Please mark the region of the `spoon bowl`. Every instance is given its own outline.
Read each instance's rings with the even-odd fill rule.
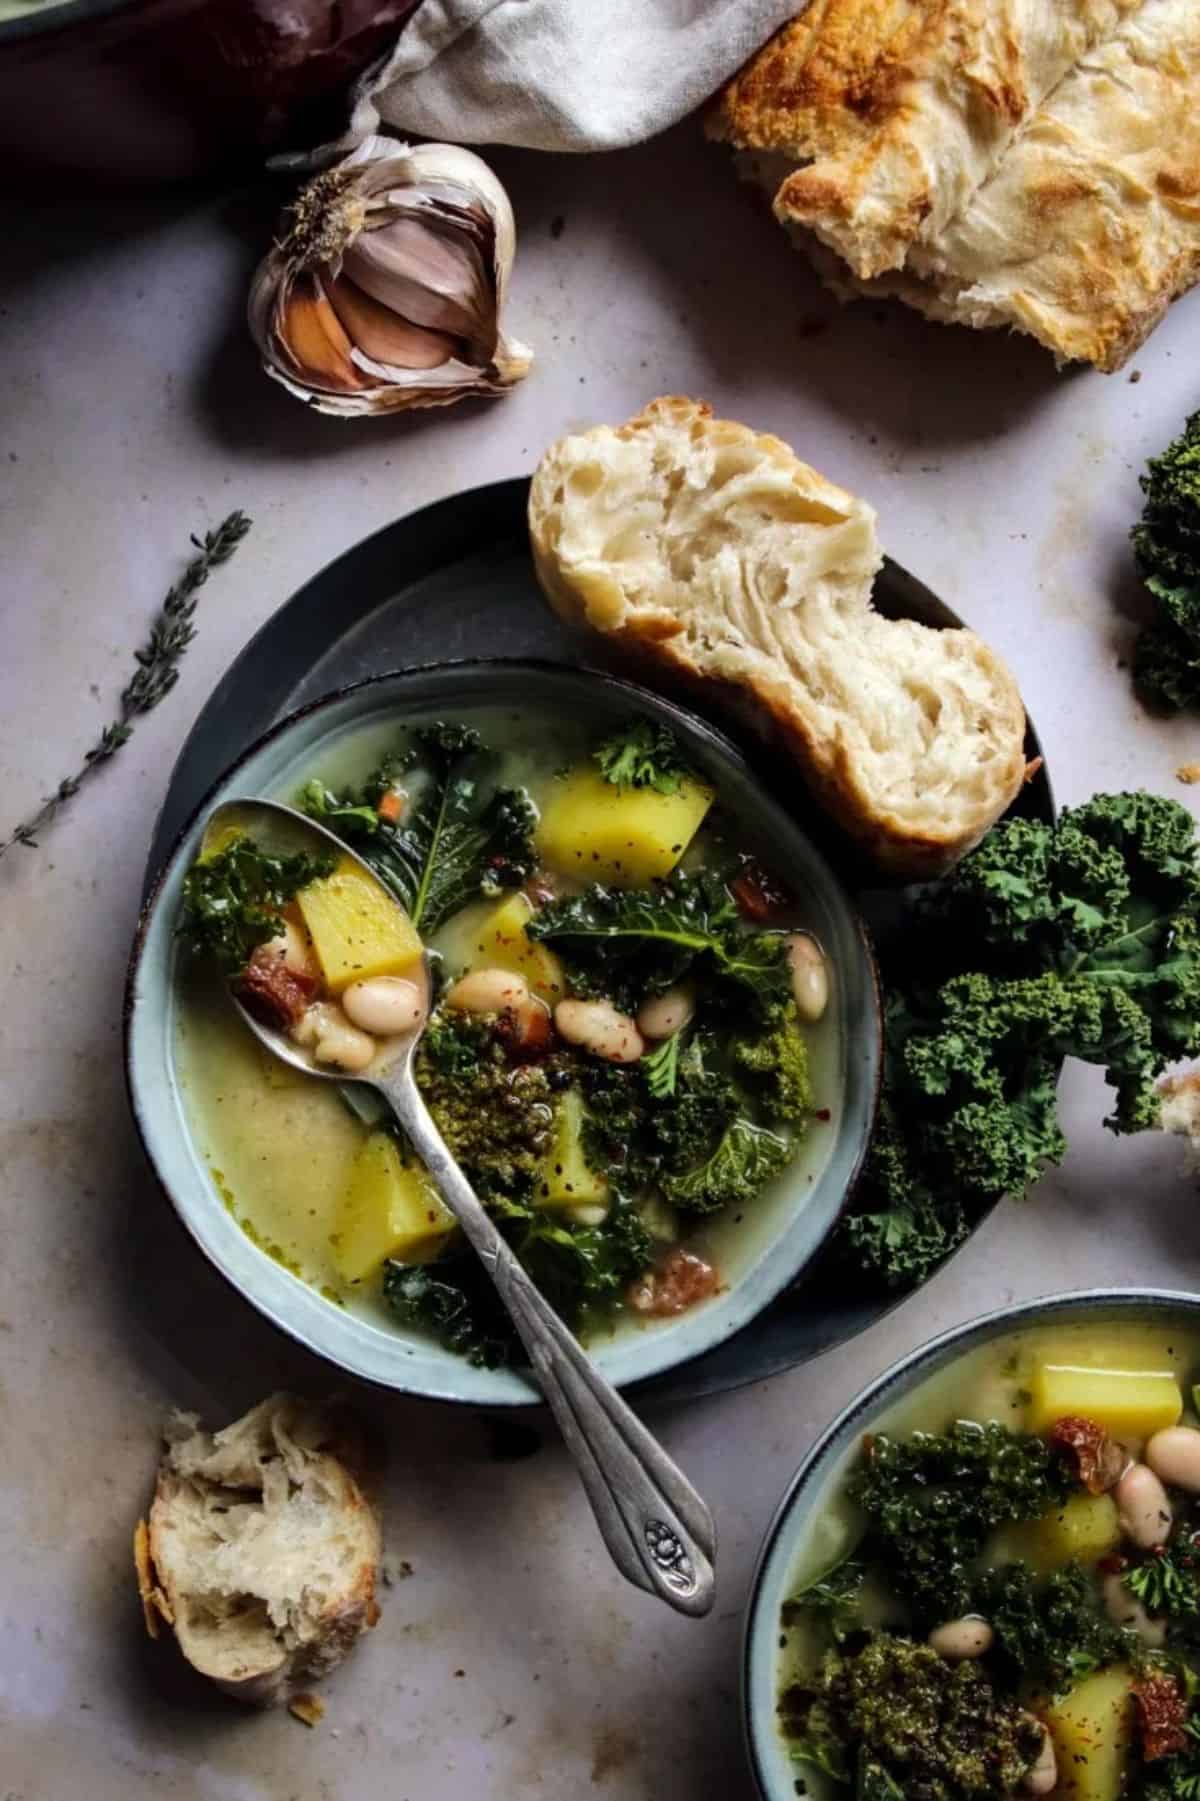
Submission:
[[[415,1078],[414,1055],[428,1021],[431,986],[428,950],[414,966],[424,1001],[423,1013],[410,1030],[383,1038],[371,1063],[354,1072],[320,1069],[301,1046],[257,1017],[230,988],[230,995],[247,1025],[270,1053],[308,1075],[372,1088],[386,1103],[492,1281],[529,1356],[532,1372],[559,1424],[614,1562],[628,1580],[688,1615],[704,1615],[714,1600],[715,1528],[705,1503],[631,1409],[599,1372],[524,1270],[450,1153],[421,1096]],[[266,820],[269,835],[303,832],[336,848],[340,862],[355,862],[377,886],[383,886],[369,864],[318,823],[279,802],[238,799],[214,810],[201,837],[201,856],[232,828],[251,834],[254,819]]]

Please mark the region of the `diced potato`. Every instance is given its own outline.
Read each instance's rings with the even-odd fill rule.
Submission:
[[[1027,1417],[1028,1430],[1038,1434],[1048,1432],[1058,1419],[1073,1415],[1092,1419],[1121,1442],[1144,1441],[1162,1428],[1176,1424],[1182,1414],[1182,1398],[1176,1377],[1169,1371],[1079,1367],[1038,1362],[1034,1367],[1030,1384],[1031,1397]]]
[[[1132,1674],[1126,1666],[1115,1666],[1088,1678],[1040,1713],[1054,1741],[1060,1779],[1054,1791],[1055,1801],[1118,1801],[1133,1729]]]
[[[524,976],[532,990],[552,1007],[566,992],[562,961],[549,947],[528,938],[525,928],[535,911],[526,894],[517,891],[488,912],[470,939],[471,968],[496,967]]]
[[[437,1256],[457,1224],[421,1168],[403,1163],[396,1142],[387,1132],[374,1132],[365,1141],[354,1160],[331,1238],[335,1264],[344,1281],[358,1282],[376,1273],[388,1258],[407,1263],[424,1263]]]
[[[1111,1495],[1082,1493],[1070,1496],[1062,1506],[1041,1517],[1005,1530],[1005,1548],[1008,1556],[1025,1562],[1035,1571],[1047,1574],[1073,1559],[1084,1565],[1093,1565],[1118,1547],[1121,1537],[1117,1506]]]
[[[713,803],[713,790],[691,778],[682,778],[678,792],[666,795],[650,788],[620,788],[608,782],[598,770],[583,767],[555,784],[541,814],[536,841],[540,857],[552,871],[622,887],[638,887],[671,874]]]
[[[353,981],[407,972],[421,955],[422,945],[416,929],[399,903],[367,872],[348,859],[343,859],[330,876],[315,881],[298,891],[296,899],[329,991],[337,995]]]
[[[546,1158],[542,1177],[535,1186],[534,1204],[543,1209],[563,1209],[606,1202],[608,1187],[605,1177],[589,1167],[584,1156],[582,1137],[585,1115],[581,1096],[576,1089],[568,1089],[562,1096],[557,1109],[554,1139]]]

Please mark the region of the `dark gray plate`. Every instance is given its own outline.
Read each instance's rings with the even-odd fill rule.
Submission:
[[[278,610],[240,654],[209,698],[179,756],[153,837],[146,882],[148,890],[180,833],[226,766],[280,717],[330,691],[369,676],[435,661],[485,657],[525,657],[606,667],[605,658],[590,640],[585,648],[553,617],[539,595],[524,530],[528,480],[514,479],[453,497],[388,526],[332,563]],[[869,1327],[896,1303],[891,1296],[858,1294],[819,1259],[798,1283],[735,1337],[694,1361],[643,1386],[646,1399],[682,1399],[722,1391],[797,1365]],[[820,815],[797,797],[796,774],[741,735],[741,747],[779,798],[789,805],[857,893],[867,916],[886,923],[888,897],[867,890],[855,856]],[[888,560],[879,579],[876,598],[882,611],[937,626],[959,625],[958,617],[909,573]],[[1023,791],[1014,809],[1030,817],[1053,819],[1053,800],[1044,767]],[[1031,757],[1041,754],[1031,727],[1027,748]],[[739,737],[726,716],[716,721],[730,736]]]

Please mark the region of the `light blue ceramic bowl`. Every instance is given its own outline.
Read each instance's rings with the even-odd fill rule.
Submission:
[[[176,1070],[176,928],[183,879],[197,852],[203,820],[217,803],[236,794],[291,799],[307,774],[337,752],[338,742],[365,729],[513,707],[613,729],[639,715],[668,723],[738,820],[746,838],[798,893],[831,960],[836,1041],[835,1103],[819,1165],[769,1198],[747,1229],[746,1254],[722,1293],[677,1320],[622,1330],[593,1347],[597,1363],[621,1386],[661,1373],[699,1355],[738,1331],[789,1284],[825,1240],[855,1180],[869,1139],[878,1090],[882,1036],[876,977],[867,937],[841,885],[787,810],[766,794],[737,750],[702,721],[648,691],[605,675],[547,665],[498,661],[444,665],[384,676],[333,695],[286,719],[251,748],[218,782],[177,844],[142,914],[131,963],[126,1010],[126,1069],[132,1108],[150,1161],[182,1220],[204,1252],[246,1299],[283,1330],[346,1372],[399,1391],[486,1406],[529,1404],[537,1392],[521,1371],[476,1369],[431,1342],[334,1305],[265,1254],[246,1235],[220,1199],[192,1133]]]
[[[1036,1327],[1093,1319],[1097,1324],[1127,1318],[1196,1331],[1200,1318],[1200,1297],[1167,1290],[1098,1289],[1052,1296],[999,1310],[969,1324],[952,1329],[919,1348],[874,1381],[834,1420],[798,1469],[772,1519],[751,1585],[743,1648],[743,1720],[749,1756],[762,1801],[795,1801],[799,1766],[793,1763],[777,1723],[777,1703],[781,1682],[780,1614],[791,1589],[799,1551],[834,1493],[864,1434],[880,1428],[883,1416],[964,1355],[981,1346]]]

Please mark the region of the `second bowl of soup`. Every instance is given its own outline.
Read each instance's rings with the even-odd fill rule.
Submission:
[[[945,1335],[873,1385],[832,1427],[799,1472],[772,1526],[755,1581],[746,1639],[746,1728],[760,1792],[770,1801],[806,1794],[816,1801],[1007,1801],[1008,1797],[1053,1796],[1065,1801],[1188,1801],[1200,1791],[1200,1302],[1179,1294],[1105,1292],[1039,1301]]]
[[[434,958],[435,1004],[418,1059],[418,1081],[445,1138],[527,1267],[616,1382],[646,1377],[711,1347],[747,1321],[795,1275],[835,1222],[868,1140],[879,1066],[880,1031],[871,958],[853,910],[824,862],[727,743],[693,717],[625,682],[533,665],[477,664],[383,678],[324,702],[276,729],[223,780],[174,854],[144,919],[132,973],[128,1057],[133,1104],[149,1153],[186,1224],[226,1274],[273,1320],[354,1373],[418,1392],[493,1403],[531,1398],[507,1320],[403,1140],[352,1078],[374,1052],[376,1004],[402,990],[416,940],[385,931],[379,904],[402,909]],[[258,794],[286,802],[332,831],[370,865],[380,885],[372,898],[329,858],[279,856],[236,823],[202,834],[213,805]],[[269,1058],[229,1003],[232,989],[345,1083],[320,1083]]]

